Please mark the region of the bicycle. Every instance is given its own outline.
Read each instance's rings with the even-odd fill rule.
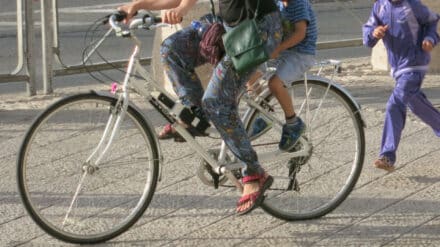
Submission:
[[[102,40],[114,31],[117,36],[128,38],[134,42],[134,48],[129,61],[122,86],[113,93],[95,91],[68,96],[52,104],[35,119],[26,134],[20,148],[17,163],[18,188],[25,208],[37,225],[55,238],[72,243],[97,243],[109,240],[128,230],[142,215],[150,203],[161,175],[163,156],[159,141],[150,121],[128,97],[132,89],[143,97],[171,124],[201,158],[197,174],[204,184],[217,188],[229,181],[241,192],[243,186],[239,183],[241,163],[230,155],[226,146],[222,141],[221,147],[207,150],[177,121],[183,120],[201,131],[210,132],[209,123],[201,120],[190,110],[174,99],[139,63],[140,40],[136,37],[135,30],[140,29],[152,30],[163,26],[159,19],[147,15],[133,20],[128,28],[122,25],[123,16],[113,13],[108,20],[111,27]],[[261,94],[243,93],[240,103],[244,110],[243,121],[248,131],[258,118],[263,118],[270,125],[257,136],[252,136],[252,142],[265,169],[276,179],[268,191],[262,208],[271,215],[286,220],[299,220],[320,217],[330,212],[345,200],[355,185],[361,172],[365,150],[364,124],[359,106],[346,90],[318,74],[292,83],[289,89],[295,99],[297,112],[309,126],[293,152],[282,152],[277,148],[284,116],[279,106],[267,87],[267,80],[260,81]],[[334,66],[334,74],[339,68],[339,61],[328,60],[319,64],[320,68],[327,65]],[[97,42],[95,49],[103,42]]]

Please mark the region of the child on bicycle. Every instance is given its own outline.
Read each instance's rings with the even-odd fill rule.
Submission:
[[[274,51],[271,56],[274,60],[268,62],[268,66],[276,68],[276,72],[268,82],[269,88],[280,104],[285,114],[285,125],[283,126],[281,139],[279,145],[279,149],[285,151],[291,151],[304,131],[306,127],[301,118],[297,116],[294,110],[293,103],[285,86],[295,80],[303,77],[304,73],[312,67],[315,61],[317,34],[316,18],[309,0],[279,0],[277,4],[281,12],[283,28],[283,41]],[[256,136],[264,132],[268,125],[262,117],[256,119],[250,131],[250,136]],[[261,72],[257,72],[247,84],[248,90],[260,75],[261,77]]]
[[[391,74],[396,82],[395,86],[387,104],[381,147],[379,157],[374,163],[375,167],[391,172],[395,169],[396,153],[405,123],[407,106],[417,116],[434,130],[435,134],[440,137],[440,113],[427,99],[421,88],[423,80],[427,70],[430,59],[430,52],[439,41],[439,36],[436,30],[440,16],[430,10],[418,0],[377,0],[374,4],[369,18],[363,27],[363,36],[364,44],[369,47],[374,47],[381,38],[386,48],[391,69]]]

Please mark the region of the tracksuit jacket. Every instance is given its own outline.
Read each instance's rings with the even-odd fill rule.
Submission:
[[[375,2],[369,19],[363,27],[363,37],[364,45],[371,47],[375,46],[378,40],[372,36],[373,30],[380,25],[388,25],[387,35],[383,39],[383,41],[388,53],[388,59],[392,69],[391,73],[395,79],[401,74],[410,71],[427,71],[430,60],[430,53],[423,51],[421,45],[423,40],[430,40],[435,46],[439,41],[439,36],[436,31],[438,22],[440,18],[438,14],[431,11],[418,0],[379,0]]]
[[[422,41],[429,40],[435,45],[439,43],[439,36],[437,32],[437,25],[440,18],[438,14],[431,11],[418,0],[377,0],[374,4],[372,11],[368,20],[363,27],[363,40],[365,46],[374,47],[379,40],[373,37],[373,30],[378,26],[388,25],[388,28],[383,39],[388,55],[388,59],[391,67],[391,74],[396,81],[393,92],[387,103],[380,155],[387,157],[393,165],[396,160],[396,151],[401,137],[401,133],[405,125],[406,114],[407,106],[417,116],[434,130],[435,134],[440,137],[440,113],[427,99],[421,88],[422,82],[428,67],[431,58],[429,52],[425,52],[422,48]]]

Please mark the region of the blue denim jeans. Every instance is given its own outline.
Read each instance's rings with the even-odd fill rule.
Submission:
[[[208,62],[200,56],[198,49],[200,38],[196,31],[189,27],[179,31],[172,35],[163,42],[161,49],[161,56],[165,71],[172,83],[175,91],[185,105],[190,106],[201,106],[207,116],[215,126],[230,149],[247,167],[243,170],[243,175],[250,175],[263,172],[258,160],[256,153],[252,147],[249,139],[238,113],[238,107],[237,103],[239,94],[243,90],[245,85],[251,74],[255,72],[256,68],[250,70],[244,74],[237,74],[233,66],[231,59],[226,55],[217,65],[214,70],[205,92],[203,89],[199,78],[196,74],[194,69],[198,66]],[[263,38],[266,42],[266,48],[269,54],[273,51],[276,46],[281,42],[282,36],[280,17],[278,12],[274,12],[269,14],[262,18],[258,25]]]

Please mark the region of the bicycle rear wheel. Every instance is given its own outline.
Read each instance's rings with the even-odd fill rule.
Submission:
[[[17,167],[18,185],[20,194],[25,207],[32,218],[43,230],[58,239],[73,243],[96,243],[108,240],[124,232],[139,219],[150,203],[157,183],[159,156],[153,133],[139,112],[129,106],[120,127],[119,131],[107,153],[98,166],[94,166],[93,158],[88,164],[86,161],[96,147],[100,140],[110,115],[114,113],[116,99],[91,93],[72,96],[58,101],[42,113],[34,122],[28,131],[20,148]]]
[[[304,81],[295,82],[288,88],[293,99],[295,110],[307,125],[307,129],[304,136],[312,146],[312,152],[308,155],[281,162],[274,162],[262,165],[276,180],[268,191],[267,196],[262,206],[264,210],[273,216],[287,220],[302,220],[320,217],[332,211],[349,195],[358,179],[362,168],[365,150],[365,140],[362,120],[357,108],[344,92],[324,81],[308,80],[309,107],[305,102],[306,91]],[[267,125],[272,127],[251,142],[258,153],[270,149],[277,149],[281,136],[281,127],[275,121]],[[268,109],[281,123],[285,122],[283,112],[276,99],[273,95],[268,95],[262,103],[263,108]],[[246,125],[249,132],[256,119],[260,119],[257,124],[261,124],[261,112],[255,111]],[[296,149],[302,149],[299,144]]]

